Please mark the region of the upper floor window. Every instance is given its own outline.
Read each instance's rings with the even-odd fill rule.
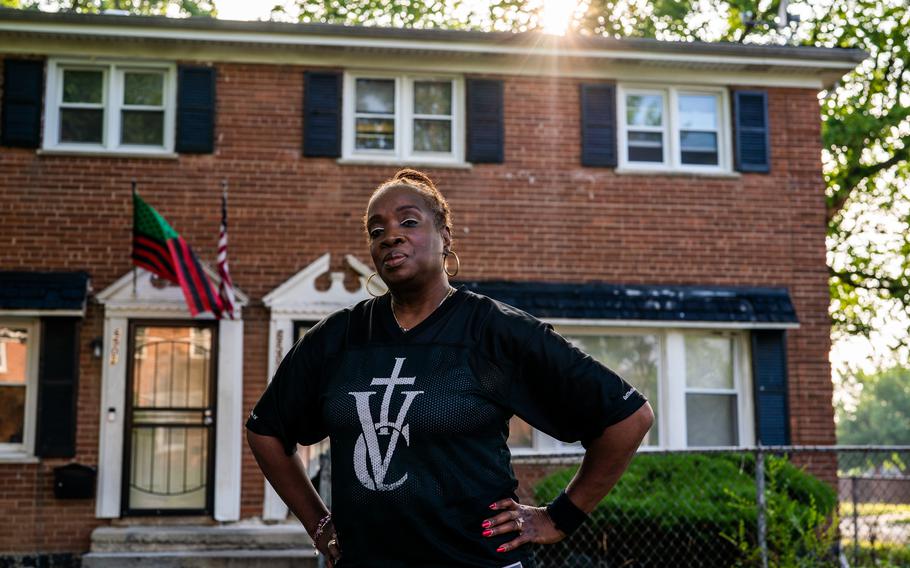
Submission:
[[[427,76],[360,75],[348,73],[345,78],[344,141],[343,157],[349,159],[376,159],[397,161],[457,163],[463,161],[463,82],[459,78]]]
[[[173,151],[176,96],[175,66],[166,64],[104,63],[51,60],[48,69],[44,145],[45,149],[134,153],[169,153]]]
[[[657,89],[652,88],[618,87],[620,160],[620,167],[630,169],[696,171],[707,172],[731,172],[729,105],[727,93],[722,89],[669,87]]]

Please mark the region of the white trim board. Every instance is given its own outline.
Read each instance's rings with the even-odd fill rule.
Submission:
[[[43,309],[24,309],[20,310],[14,309],[0,309],[0,318],[5,317],[85,317],[85,310],[65,310]]]
[[[565,56],[503,52],[476,52],[454,53],[437,50],[401,49],[384,51],[375,49],[302,45],[296,48],[268,43],[237,44],[232,38],[228,44],[196,43],[191,51],[187,51],[186,43],[169,38],[131,38],[130,42],[111,43],[107,37],[44,35],[4,35],[4,22],[0,22],[0,50],[6,53],[39,54],[55,57],[78,55],[90,57],[159,61],[165,59],[206,63],[225,62],[312,66],[394,72],[404,70],[420,73],[480,74],[559,77],[662,83],[684,68],[687,82],[702,85],[744,85],[760,87],[777,86],[820,90],[829,86],[855,67],[852,62],[824,62],[824,66],[814,67],[814,61],[797,64],[800,60],[782,59],[771,62],[740,57],[694,62],[683,56],[666,59],[635,59],[630,52],[600,52],[598,57],[575,54]]]
[[[779,66],[791,68],[851,70],[858,64],[847,58],[843,60],[804,58],[788,55],[773,56],[761,55],[694,54],[684,49],[672,52],[661,52],[627,48],[618,49],[602,48],[567,48],[557,45],[536,44],[522,45],[505,45],[501,43],[462,41],[449,38],[437,40],[370,37],[357,37],[347,34],[332,35],[326,34],[260,32],[250,31],[190,29],[176,29],[159,26],[138,26],[124,27],[105,25],[56,22],[28,22],[0,21],[0,31],[11,31],[20,34],[48,34],[78,38],[82,37],[175,40],[194,43],[226,42],[238,44],[268,45],[278,48],[289,46],[328,47],[349,49],[435,52],[453,54],[503,54],[530,57],[589,58],[598,59],[671,62],[680,63],[752,65],[767,67]]]

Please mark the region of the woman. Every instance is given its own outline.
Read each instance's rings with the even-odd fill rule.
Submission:
[[[332,314],[313,328],[290,350],[247,422],[249,444],[266,477],[302,523],[333,567],[531,567],[529,543],[555,543],[577,528],[619,478],[652,423],[654,417],[644,397],[603,365],[584,355],[546,325],[520,310],[448,284],[459,263],[452,249],[452,224],[448,204],[426,175],[404,169],[372,193],[364,220],[373,264],[390,292]],[[557,439],[582,442],[587,451],[579,471],[562,495],[544,508],[519,505],[507,446],[508,420],[514,413]],[[328,511],[311,484],[295,451],[297,444],[314,444],[329,435],[332,446],[332,514]]]

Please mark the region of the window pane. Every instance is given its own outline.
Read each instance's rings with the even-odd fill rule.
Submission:
[[[0,327],[0,443],[22,443],[23,439],[26,391],[28,372],[27,366],[28,360],[28,333],[26,329],[7,327]]]
[[[510,420],[509,425],[509,432],[508,445],[512,448],[529,448],[533,446],[533,436],[531,426],[526,422],[517,416],[513,416]]]
[[[158,106],[162,105],[163,97],[163,82],[164,76],[160,73],[136,73],[130,72],[124,74],[124,104],[131,105],[153,105]]]
[[[720,336],[709,336],[687,335],[685,339],[686,374],[686,383],[688,387],[703,388],[734,389],[733,371],[733,347],[732,338]]]
[[[738,445],[736,395],[692,394],[687,394],[686,399],[687,433],[688,446],[733,446]]]
[[[60,134],[59,138],[61,142],[98,143],[102,143],[103,117],[103,109],[68,109],[62,108],[60,112]]]
[[[437,120],[415,119],[414,124],[414,151],[441,152],[451,152],[451,120]]]
[[[25,396],[26,390],[24,386],[0,386],[0,443],[23,443]]]
[[[361,113],[370,113],[391,114],[395,114],[395,80],[362,79],[357,79],[356,84],[356,112]]]
[[[132,145],[148,145],[163,146],[163,111],[122,111],[121,134],[121,143]]]
[[[717,130],[717,95],[679,95],[679,117],[681,130]]]
[[[662,126],[663,95],[628,95],[626,99],[627,115],[627,124],[630,126]]]
[[[717,134],[714,132],[680,131],[681,160],[683,164],[718,165],[717,138]]]
[[[133,408],[200,408],[208,406],[209,402],[212,340],[212,331],[207,328],[137,326],[134,343],[133,394]]]
[[[204,428],[138,427],[132,429],[129,490],[129,507],[135,509],[201,509],[205,507],[207,485],[208,435]]]
[[[63,77],[63,102],[76,103],[102,103],[103,97],[103,71],[71,70],[64,70]]]
[[[416,114],[451,115],[451,110],[452,86],[451,82],[415,82],[414,91],[414,113]]]
[[[27,381],[27,357],[28,333],[27,329],[0,326],[0,383],[25,385]]]
[[[647,397],[656,415],[659,411],[658,398],[658,373],[660,357],[659,341],[656,335],[631,335],[597,336],[566,336],[573,344],[605,365],[631,384]],[[658,421],[655,421],[644,442],[645,445],[657,445],[659,441]]]
[[[663,162],[663,134],[658,132],[642,132],[628,131],[628,160],[635,162]]]
[[[357,118],[356,123],[356,131],[355,148],[360,149],[394,150],[394,119],[389,119]]]

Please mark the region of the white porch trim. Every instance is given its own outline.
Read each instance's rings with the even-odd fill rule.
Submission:
[[[330,270],[330,253],[325,253],[265,296],[262,303],[271,310],[269,330],[268,382],[273,377],[282,359],[294,344],[294,321],[305,320],[321,320],[333,312],[368,298],[365,286],[371,271],[367,265],[351,255],[345,255],[345,261],[358,275],[362,287],[351,293],[343,286],[344,274],[340,272],[332,272],[330,289],[323,291],[317,290],[315,284],[316,279]],[[263,507],[263,520],[278,521],[286,519],[288,508],[266,480]],[[371,285],[375,291],[384,290],[384,283],[375,277]],[[309,454],[302,452],[300,457],[307,463]]]

